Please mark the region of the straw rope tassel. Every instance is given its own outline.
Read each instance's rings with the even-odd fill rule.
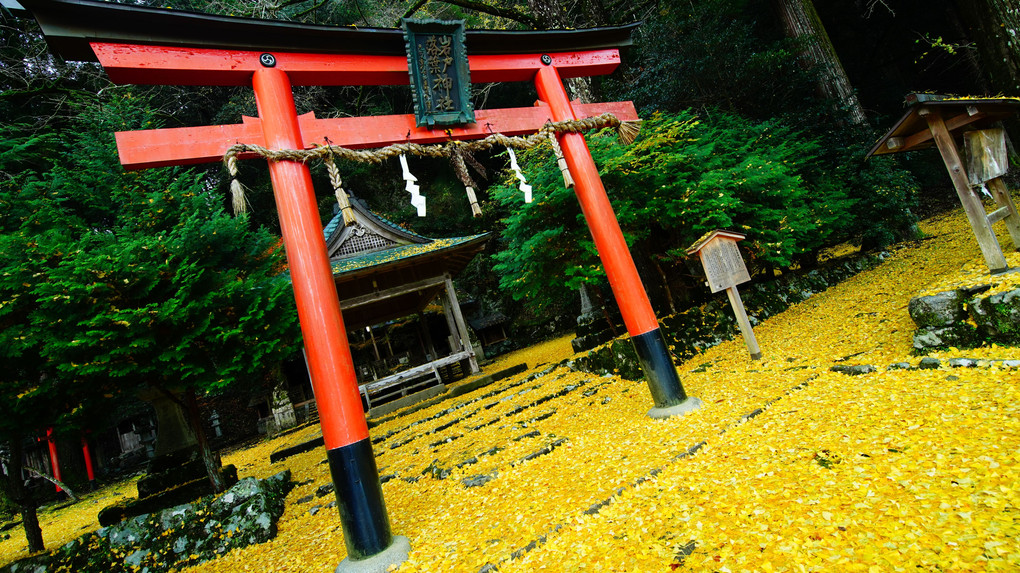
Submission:
[[[464,159],[459,148],[456,141],[451,141],[449,145],[451,162],[455,173],[465,187],[466,193],[469,200],[472,216],[477,217],[483,215],[474,189],[474,183],[467,171]]]
[[[625,121],[621,121],[617,127],[617,134],[619,139],[624,145],[628,145],[632,144],[640,132],[642,120],[629,120]]]
[[[471,186],[466,186],[465,188],[467,196],[468,197],[473,217],[477,217],[482,215],[482,211],[478,203],[474,188]]]
[[[355,215],[348,196],[342,187],[342,182],[339,170],[336,166],[331,154],[322,159],[325,165],[339,205],[343,219],[344,225],[348,226],[356,222]]]
[[[244,185],[238,180],[238,171],[237,158],[236,154],[229,154],[225,159],[227,168],[231,178],[230,188],[231,196],[231,202],[234,215],[236,216],[248,211],[248,203],[246,197]]]
[[[574,182],[571,175],[562,150],[556,136],[556,132],[549,132],[548,138],[557,159],[558,166],[564,181],[564,187],[571,190],[574,186]]]

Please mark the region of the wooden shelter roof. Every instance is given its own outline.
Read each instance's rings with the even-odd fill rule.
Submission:
[[[692,255],[696,253],[711,241],[718,237],[736,241],[740,241],[746,238],[745,234],[733,231],[717,229],[706,233],[685,250],[688,255]]]
[[[932,134],[925,119],[919,112],[926,108],[937,108],[943,115],[947,127],[953,137],[959,136],[962,131],[972,129],[983,129],[1020,111],[1020,98],[978,98],[960,97],[929,94],[909,94],[904,102],[909,108],[892,128],[878,140],[866,155],[866,159],[872,156],[925,149],[935,145]]]
[[[440,239],[434,239],[415,234],[371,212],[357,200],[352,200],[356,223],[344,227],[340,212],[325,226],[324,233],[346,328],[355,329],[409,316],[421,311],[445,289],[445,277],[457,276],[484,247],[490,235],[486,234]]]
[[[405,56],[404,36],[400,29],[327,26],[285,21],[272,21],[157,8],[93,0],[3,0],[3,6],[16,14],[31,13],[41,26],[51,50],[69,60],[97,61],[89,42],[100,42],[226,49]],[[617,48],[632,45],[631,35],[639,23],[629,25],[576,30],[510,31],[504,30],[470,30],[465,34],[468,54],[503,54],[520,53],[523,47],[530,53],[540,53]]]

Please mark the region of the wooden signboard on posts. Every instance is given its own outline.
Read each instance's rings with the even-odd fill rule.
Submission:
[[[750,277],[736,242],[745,239],[744,234],[720,230],[709,232],[686,250],[688,255],[697,254],[701,260],[707,279],[707,284],[713,293],[725,290],[733,308],[739,326],[752,359],[759,360],[762,355],[741,300],[735,286],[750,281]]]
[[[696,251],[702,262],[711,292],[715,293],[751,280],[736,243],[740,240],[744,239],[744,235],[717,230],[712,232],[692,247],[695,251],[688,250],[689,255]]]

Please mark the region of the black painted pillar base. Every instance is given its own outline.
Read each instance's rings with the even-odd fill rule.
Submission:
[[[409,544],[406,538],[392,536],[377,469],[369,437],[357,442],[326,451],[334,486],[348,557],[337,567],[337,572],[366,573],[385,572],[389,566],[401,563],[408,558]]]
[[[648,415],[654,418],[661,418],[684,414],[699,407],[702,403],[699,399],[687,396],[668,351],[661,329],[657,328],[643,334],[631,337],[655,405]]]

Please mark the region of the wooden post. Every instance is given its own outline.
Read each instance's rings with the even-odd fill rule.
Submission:
[[[1007,186],[1000,176],[988,181],[986,184],[999,206],[1008,210],[1008,214],[1002,219],[1006,226],[1010,234],[1013,243],[1014,249],[1020,250],[1020,216],[1011,198]]]
[[[440,297],[443,308],[443,313],[449,330],[451,343],[451,353],[463,350],[462,340],[460,336],[454,321],[452,306],[448,292],[444,291]]]
[[[371,326],[367,326],[366,329],[369,334],[373,349],[376,361],[382,360],[376,342]]]
[[[736,287],[732,286],[725,289],[734,312],[747,348],[753,360],[760,360],[762,355],[752,328]]]
[[[750,281],[750,277],[736,243],[745,238],[744,234],[721,230],[716,230],[705,235],[686,250],[689,255],[697,254],[703,266],[710,291],[714,293],[725,290],[732,307],[746,346],[752,359],[757,361],[763,357],[737,289],[736,285]]]
[[[452,280],[448,274],[445,276],[445,284],[448,301],[451,308],[458,333],[462,342],[462,348],[468,351],[470,355],[469,360],[471,374],[479,373],[480,369],[476,357],[475,351],[470,341],[469,333],[457,299]]]
[[[917,113],[925,118],[949,173],[979,245],[986,264],[992,274],[997,274],[1007,270],[1008,266],[995,235],[992,231],[983,205],[978,197],[972,191],[956,145],[939,111],[932,108],[922,108]]]

